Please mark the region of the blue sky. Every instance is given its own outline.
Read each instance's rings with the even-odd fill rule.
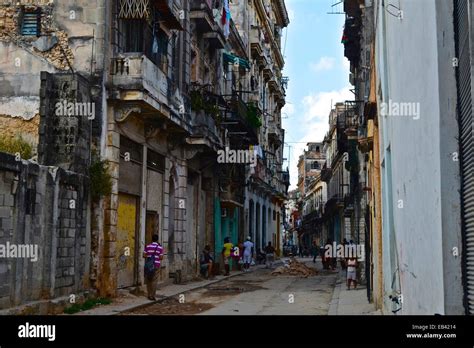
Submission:
[[[283,126],[286,130],[285,145],[285,158],[290,159],[291,188],[295,188],[297,181],[297,161],[307,142],[314,141],[322,141],[328,129],[328,117],[331,107],[331,101],[334,103],[354,98],[349,89],[349,63],[345,57],[341,40],[344,21],[344,15],[330,15],[331,7],[333,0],[285,0],[290,19],[290,24],[283,34],[282,44],[286,64],[282,75],[290,77],[289,86],[287,90],[287,104],[282,111]],[[284,168],[289,165],[286,161]]]

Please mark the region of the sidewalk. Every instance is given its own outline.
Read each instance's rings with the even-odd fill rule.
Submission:
[[[341,270],[337,279],[329,309],[328,315],[381,315],[382,313],[376,310],[374,304],[368,302],[367,297],[367,290],[365,286],[359,286],[355,289],[347,290],[346,281],[346,272]]]
[[[73,314],[76,315],[102,315],[106,316],[111,315],[116,315],[128,311],[151,305],[152,301],[148,300],[146,296],[136,296],[126,291],[122,291],[123,295],[115,298],[113,304],[96,307],[90,310]],[[232,271],[229,276],[218,275],[213,280],[208,280],[190,281],[184,284],[169,284],[158,288],[156,296],[158,300],[155,302],[160,302],[166,299],[180,295],[190,291],[196,290],[240,275],[246,274],[240,271]],[[265,265],[257,265],[250,268],[250,273],[262,268],[265,268]],[[282,262],[278,259],[274,264],[274,266]]]

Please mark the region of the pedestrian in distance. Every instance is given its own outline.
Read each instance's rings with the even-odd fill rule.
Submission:
[[[262,252],[260,248],[258,249],[257,250],[257,263],[260,264],[265,264],[265,261],[266,257],[265,253]]]
[[[200,272],[203,277],[207,279],[211,278],[212,279],[213,278],[213,274],[212,272],[214,260],[211,254],[211,249],[209,245],[206,245],[200,256]]]
[[[248,272],[251,264],[254,252],[254,245],[252,241],[251,242],[251,238],[249,235],[243,245],[244,250],[243,251],[243,263],[244,265],[243,270],[244,272]]]
[[[271,270],[274,260],[275,248],[271,245],[271,242],[268,242],[268,244],[265,248],[266,262],[266,268],[270,268]]]
[[[318,254],[318,247],[315,239],[312,244],[312,248],[311,251],[313,258],[313,263],[316,263],[316,259]]]
[[[351,283],[353,282],[354,284],[354,289],[358,288],[357,287],[357,277],[356,272],[357,266],[357,262],[356,258],[354,256],[350,257],[347,263],[347,290],[350,290]]]
[[[164,249],[158,241],[160,237],[156,234],[152,236],[152,242],[145,247],[143,255],[145,259],[144,271],[145,281],[147,288],[148,300],[156,301],[155,295],[156,295],[158,276],[159,278],[159,270],[163,259]]]
[[[224,243],[222,251],[222,257],[224,262],[225,272],[225,276],[228,276],[230,273],[230,261],[232,250],[234,247],[232,243],[231,244],[230,239],[231,238],[227,237],[224,239]]]

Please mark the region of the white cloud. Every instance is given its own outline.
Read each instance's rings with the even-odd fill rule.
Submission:
[[[295,11],[293,9],[289,8],[287,8],[288,16],[288,17],[290,21],[290,23],[294,21],[295,19]]]
[[[354,99],[354,95],[350,91],[350,87],[348,86],[342,89],[328,92],[321,92],[305,96],[301,102],[302,113],[297,116],[293,106],[287,109],[287,114],[291,109],[293,117],[284,120],[284,127],[289,137],[286,139],[291,147],[291,154],[286,149],[285,157],[289,157],[291,161],[290,166],[291,189],[296,188],[298,177],[297,164],[299,156],[302,154],[307,142],[322,142],[329,128],[328,119],[331,108],[336,103]],[[295,134],[299,135],[297,139],[296,138]]]
[[[310,69],[315,72],[325,71],[333,69],[335,62],[335,58],[325,56],[320,58],[318,62],[314,63],[310,63]]]
[[[284,107],[283,107],[281,112],[282,116],[282,117],[287,118],[293,116],[295,112],[295,106],[292,104],[288,102],[287,102]]]
[[[345,57],[343,57],[342,66],[343,64],[343,69],[348,72],[349,72],[350,68],[350,64],[349,60]]]

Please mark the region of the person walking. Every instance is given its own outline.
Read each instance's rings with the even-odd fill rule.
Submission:
[[[266,262],[266,268],[270,268],[271,270],[274,260],[274,256],[275,250],[273,246],[272,247],[271,242],[268,242],[268,244],[265,248]]]
[[[316,263],[316,259],[318,254],[318,248],[316,240],[314,240],[312,244],[312,248],[311,251],[313,258],[313,263]]]
[[[230,273],[230,263],[231,253],[234,246],[233,245],[230,241],[230,240],[229,236],[224,239],[224,243],[222,251],[222,255],[224,262],[225,272],[225,276],[228,276]]]
[[[243,262],[244,266],[243,271],[248,273],[250,265],[251,264],[254,252],[254,244],[251,240],[251,237],[249,236],[243,245],[244,250],[243,251]]]
[[[145,281],[147,288],[148,300],[156,301],[155,297],[157,288],[157,283],[159,275],[158,271],[161,265],[161,262],[163,258],[164,250],[160,243],[158,241],[159,237],[156,233],[152,238],[152,242],[145,247],[144,251],[143,256],[146,260],[145,261],[144,269]]]

